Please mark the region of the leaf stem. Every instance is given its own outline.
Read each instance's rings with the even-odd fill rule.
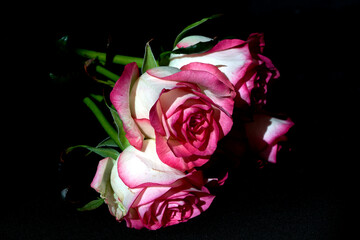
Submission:
[[[115,82],[120,78],[120,76],[114,73],[99,65],[97,65],[96,68],[96,72],[97,72],[105,76],[111,80]]]
[[[93,101],[88,97],[87,97],[83,99],[83,101],[89,108],[95,116],[100,123],[101,125],[113,141],[121,148],[122,148],[122,145],[119,140],[117,131],[115,130],[106,118],[101,111]]]
[[[137,62],[135,63],[139,66],[137,67],[141,67],[143,62],[143,58],[134,57],[121,55],[115,55],[113,59],[113,63],[124,65],[125,65],[132,62]],[[91,50],[77,48],[75,51],[78,55],[89,58],[98,58],[100,62],[101,61],[104,62],[106,61],[106,53],[93,51]]]

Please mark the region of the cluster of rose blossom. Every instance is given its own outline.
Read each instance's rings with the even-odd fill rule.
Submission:
[[[215,196],[210,193],[209,185],[222,185],[227,177],[205,176],[203,167],[211,165],[215,151],[219,150],[218,142],[234,129],[242,129],[231,135],[241,134],[240,138],[246,140],[241,144],[233,141],[231,148],[246,149],[264,161],[275,163],[279,147],[278,142],[284,140],[284,136],[294,124],[290,119],[280,119],[273,117],[261,110],[266,101],[267,83],[280,75],[269,59],[262,55],[264,43],[262,34],[251,34],[246,41],[238,39],[227,39],[220,41],[208,51],[195,54],[171,54],[169,66],[155,67],[140,75],[137,65],[133,63],[126,65],[120,78],[116,83],[110,95],[110,99],[122,120],[127,139],[131,145],[124,150],[117,159],[106,158],[100,161],[91,186],[105,199],[111,213],[118,221],[125,220],[128,227],[139,229],[144,227],[152,230],[186,221],[200,214],[209,208]],[[201,36],[188,36],[178,43],[176,48],[185,48],[200,42],[205,42],[212,39]],[[235,122],[233,116],[235,111],[246,116],[245,120]],[[241,153],[237,158],[241,159]]]

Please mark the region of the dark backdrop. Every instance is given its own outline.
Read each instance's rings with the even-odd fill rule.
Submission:
[[[17,79],[5,88],[13,95],[4,101],[11,109],[11,136],[6,140],[11,147],[6,147],[4,162],[11,162],[10,167],[3,168],[3,211],[0,228],[5,239],[344,239],[352,228],[349,216],[353,213],[357,157],[358,109],[360,89],[357,72],[357,31],[355,20],[359,11],[359,4],[355,1],[274,1],[255,0],[240,2],[209,2],[202,6],[182,2],[172,6],[157,6],[140,3],[133,7],[120,2],[117,6],[102,4],[92,5],[88,3],[76,7],[67,3],[47,4],[46,9],[23,15],[21,26],[8,35],[18,51],[14,52],[10,61],[15,67],[10,79]],[[244,161],[234,170],[208,210],[199,216],[185,223],[155,231],[127,229],[124,223],[117,223],[104,206],[92,212],[77,212],[75,208],[98,196],[89,186],[95,171],[99,158],[95,156],[84,157],[84,152],[79,151],[64,156],[64,148],[79,144],[94,145],[106,137],[103,131],[81,100],[91,92],[102,94],[103,90],[84,73],[80,59],[66,50],[59,51],[57,40],[66,35],[70,46],[142,57],[145,43],[153,38],[151,45],[155,54],[159,54],[162,48],[169,50],[177,34],[182,28],[195,21],[216,13],[224,13],[223,17],[209,22],[195,29],[190,33],[214,37],[235,36],[245,40],[251,32],[264,32],[266,46],[263,54],[270,58],[281,73],[281,78],[272,82],[268,96],[268,108],[274,112],[285,113],[294,120],[295,126],[289,132],[285,150],[279,154],[279,163],[260,169],[254,164]],[[60,193],[65,188],[70,188],[67,197],[63,199]],[[108,65],[113,71],[121,73],[121,66]]]

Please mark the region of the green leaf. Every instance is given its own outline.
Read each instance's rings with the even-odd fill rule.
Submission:
[[[150,40],[148,43],[147,41],[145,48],[145,52],[142,66],[141,70],[143,74],[144,73],[149,69],[153,68],[158,67],[158,64],[152,52],[151,48],[149,44]]]
[[[214,39],[206,42],[200,42],[191,46],[184,48],[179,48],[172,51],[166,51],[161,53],[159,57],[159,64],[162,66],[167,66],[169,63],[170,54],[193,54],[202,53],[208,51],[215,46],[218,42],[219,41]]]
[[[83,148],[88,149],[88,150],[97,154],[104,158],[109,157],[115,160],[117,159],[120,153],[116,150],[111,148],[107,148],[93,147],[86,145],[76,145],[78,146],[73,146],[68,148],[66,151],[66,153],[68,153],[73,150],[77,148]]]
[[[105,147],[118,147],[118,146],[112,139],[108,137],[108,138],[105,139],[96,146],[96,148]]]
[[[211,19],[213,19],[221,16],[223,14],[217,14],[210,16],[211,17],[201,19],[201,20],[189,25],[190,26],[185,27],[178,35],[175,40],[173,48],[174,46],[174,49],[179,41],[180,43],[180,40],[184,38],[184,37],[187,33],[189,31],[194,28]]]
[[[123,147],[122,143],[120,142],[118,137],[118,133],[113,127],[103,114],[101,111],[93,101],[88,97],[85,97],[83,101],[89,108],[93,113],[103,128],[107,133],[111,139],[113,139],[116,144],[121,148]]]
[[[172,52],[173,51],[164,51],[166,52],[162,52],[159,57],[159,65],[162,66],[167,66],[169,65],[169,61],[170,55]]]
[[[99,207],[104,203],[104,199],[100,198],[97,199],[92,201],[91,201],[82,207],[81,208],[77,208],[78,211],[88,211],[93,210]]]
[[[117,128],[117,134],[120,145],[119,146],[122,151],[129,146],[130,146],[130,144],[128,140],[125,135],[126,135],[125,131],[124,131],[122,122],[117,111],[111,107],[107,105],[111,113],[115,124]]]

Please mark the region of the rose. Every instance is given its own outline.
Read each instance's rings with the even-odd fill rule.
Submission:
[[[207,210],[214,198],[204,186],[205,182],[203,177],[201,171],[193,171],[192,173],[186,174],[163,163],[158,157],[156,153],[155,144],[155,140],[145,140],[141,151],[131,146],[125,149],[120,155],[117,161],[107,158],[99,162],[97,171],[91,186],[100,193],[105,200],[109,207],[110,212],[115,216],[118,221],[125,220],[128,227],[139,229],[144,227],[153,230],[163,227],[173,225],[181,222],[185,222]]]
[[[280,119],[263,114],[255,114],[253,117],[253,121],[245,124],[245,130],[249,145],[252,151],[256,153],[258,157],[269,162],[276,163],[276,159],[277,153],[281,147],[278,143],[287,139],[285,135],[294,124],[289,118],[285,120]]]
[[[180,68],[183,66],[193,62],[199,62],[211,64],[217,66],[229,79],[238,93],[237,98],[237,104],[239,107],[252,104],[266,104],[265,95],[267,91],[267,84],[270,80],[279,76],[279,73],[270,60],[262,54],[264,46],[263,34],[252,33],[246,41],[238,39],[226,39],[219,42],[212,48],[204,53],[192,54],[172,54],[170,58],[170,62],[169,66]],[[181,40],[177,45],[175,49],[188,47],[200,42],[206,42],[213,39],[201,36],[190,36]]]
[[[199,215],[204,211],[208,209],[215,196],[210,194],[206,187],[201,187],[200,189],[194,186],[192,177],[201,178],[199,171],[195,171],[188,176],[178,180],[168,187],[147,188],[143,191],[144,197],[134,204],[125,218],[128,227],[132,227],[138,229],[145,227],[149,229],[154,230],[164,227],[169,226],[188,221],[190,219]]]
[[[131,144],[138,149],[142,148],[144,138],[156,140],[156,151],[162,161],[172,167],[184,171],[200,166],[207,162],[216,148],[218,141],[230,131],[233,122],[231,116],[233,108],[235,93],[232,85],[224,74],[214,65],[200,63],[192,63],[179,68],[171,67],[159,67],[151,69],[139,77],[138,70],[135,64],[127,64],[122,75],[115,85],[111,93],[110,98],[122,121],[127,138]]]

